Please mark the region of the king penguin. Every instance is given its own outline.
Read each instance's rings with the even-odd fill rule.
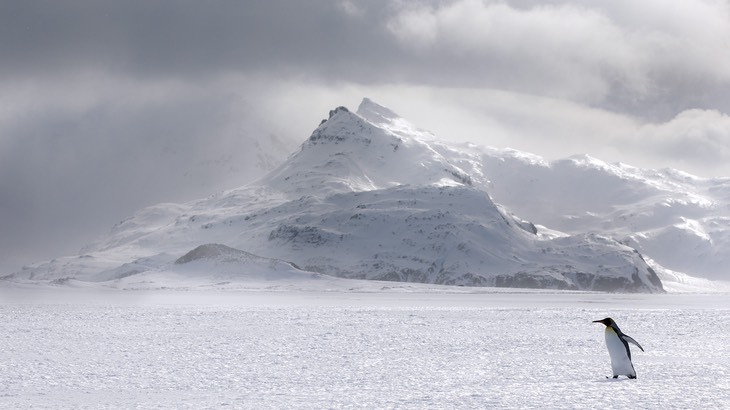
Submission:
[[[604,318],[606,319],[592,321],[595,323],[602,323],[606,326],[605,331],[605,341],[609,352],[614,379],[621,375],[625,375],[631,379],[636,379],[636,373],[631,360],[631,355],[629,343],[636,345],[643,352],[644,350],[639,343],[629,336],[623,333],[612,318]]]

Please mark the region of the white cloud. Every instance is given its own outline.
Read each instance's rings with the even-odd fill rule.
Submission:
[[[338,4],[341,9],[348,15],[352,17],[362,17],[365,12],[362,7],[352,0],[341,0]]]
[[[585,2],[581,1],[525,4],[521,7],[502,1],[458,0],[433,5],[423,4],[405,6],[391,18],[387,26],[405,51],[441,68],[450,66],[454,76],[467,75],[473,85],[491,88],[499,88],[600,105],[617,98],[623,103],[650,100],[656,96],[665,97],[678,88],[685,91],[688,83],[722,82],[727,86],[730,80],[730,15],[727,2],[713,1],[649,1]]]
[[[668,122],[656,124],[646,124],[639,129],[635,136],[629,139],[632,145],[640,149],[648,156],[665,161],[680,169],[696,168],[701,164],[704,168],[704,174],[710,176],[728,172],[728,165],[727,161],[730,156],[730,116],[715,110],[706,110],[695,109],[684,111]]]
[[[658,0],[637,1],[620,0],[612,2],[601,2],[608,14],[627,29],[633,31],[636,38],[641,40],[641,51],[647,54],[653,69],[667,71],[679,70],[696,75],[711,75],[724,82],[730,79],[730,9],[730,3],[723,0],[677,0],[669,2]]]
[[[501,84],[511,87],[529,89],[534,93],[589,102],[598,101],[606,97],[616,79],[638,86],[645,82],[645,73],[641,68],[643,55],[633,46],[629,35],[598,11],[567,4],[518,9],[501,2],[484,2],[476,0],[462,0],[445,4],[438,8],[426,7],[405,9],[390,22],[389,27],[405,49],[414,47],[417,53],[435,53],[442,57],[478,66],[486,83],[497,89]]]

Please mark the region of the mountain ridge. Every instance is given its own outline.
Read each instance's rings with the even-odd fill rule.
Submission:
[[[220,244],[265,258],[288,261],[305,270],[349,278],[406,281],[476,286],[505,286],[622,291],[662,292],[662,285],[654,270],[663,268],[651,253],[651,265],[630,245],[632,236],[615,237],[611,230],[599,230],[586,215],[570,216],[585,209],[612,215],[618,205],[588,201],[559,178],[569,171],[589,180],[585,171],[606,179],[617,190],[609,195],[597,188],[595,194],[624,199],[624,206],[660,191],[650,183],[641,183],[636,190],[620,186],[640,171],[624,165],[609,165],[585,155],[554,162],[514,150],[499,150],[467,144],[448,144],[417,128],[385,107],[365,98],[356,114],[342,107],[332,111],[293,155],[272,172],[249,185],[185,204],[162,204],[144,209],[115,227],[106,237],[84,249],[83,254],[32,265],[13,275],[9,280],[52,280],[62,278],[118,280],[171,266],[177,258],[204,244]],[[550,184],[528,183],[540,170],[559,169]],[[687,175],[669,173],[664,184],[686,184]],[[519,176],[509,172],[516,164],[530,170]],[[583,198],[568,208],[568,198],[558,202],[556,197]]]

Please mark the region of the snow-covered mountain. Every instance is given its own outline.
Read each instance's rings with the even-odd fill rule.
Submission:
[[[495,201],[521,217],[567,234],[601,233],[637,249],[668,279],[685,280],[686,274],[702,278],[727,281],[730,277],[730,199],[730,177],[702,178],[674,169],[642,169],[621,163],[609,164],[587,155],[576,156],[551,162],[539,156],[510,149],[498,149],[466,143],[448,143],[434,139],[429,146],[471,177],[473,185],[487,191]],[[413,132],[406,126],[395,127],[391,125],[406,122],[393,114],[372,114],[369,109],[364,114],[369,120],[394,131]]]
[[[665,269],[707,279],[728,281],[730,276],[730,178],[701,178],[673,169],[642,169],[621,163],[609,164],[586,155],[551,161],[535,155],[509,149],[496,149],[470,144],[436,143],[430,145],[471,176],[475,185],[487,191],[494,200],[522,217],[556,230],[570,234],[598,232],[633,247]]]
[[[387,109],[365,99],[355,114],[342,107],[335,109],[289,159],[265,177],[249,185],[186,204],[162,204],[145,209],[114,227],[108,236],[82,250],[82,254],[32,265],[6,279],[44,281],[67,279],[102,282],[127,281],[156,272],[180,272],[180,257],[197,248],[239,255],[225,264],[224,272],[252,270],[266,261],[287,261],[288,268],[350,278],[417,282],[474,286],[498,286],[643,292],[663,291],[660,280],[638,251],[592,229],[564,234],[524,221],[491,200],[488,190],[497,188],[500,196],[524,190],[524,186],[509,187],[510,182],[498,183],[486,160],[497,152],[472,146],[453,147],[416,128]],[[204,271],[213,277],[222,269],[220,264],[209,263]],[[525,191],[522,202],[541,202],[534,192]],[[502,160],[519,159],[519,155],[508,155]]]
[[[495,199],[524,217],[531,218],[558,230],[569,233],[592,231],[603,233],[635,248],[666,268],[710,279],[728,280],[730,261],[730,178],[699,178],[673,169],[645,170],[622,164],[607,164],[599,160],[585,156],[551,162],[528,160],[524,157],[480,155],[484,170],[492,180],[490,191]],[[536,201],[524,201],[520,196],[531,194]]]

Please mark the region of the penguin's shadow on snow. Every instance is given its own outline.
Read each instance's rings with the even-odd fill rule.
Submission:
[[[595,382],[602,383],[612,383],[636,381],[636,379],[623,378],[619,378],[607,377],[607,378],[595,380]]]

